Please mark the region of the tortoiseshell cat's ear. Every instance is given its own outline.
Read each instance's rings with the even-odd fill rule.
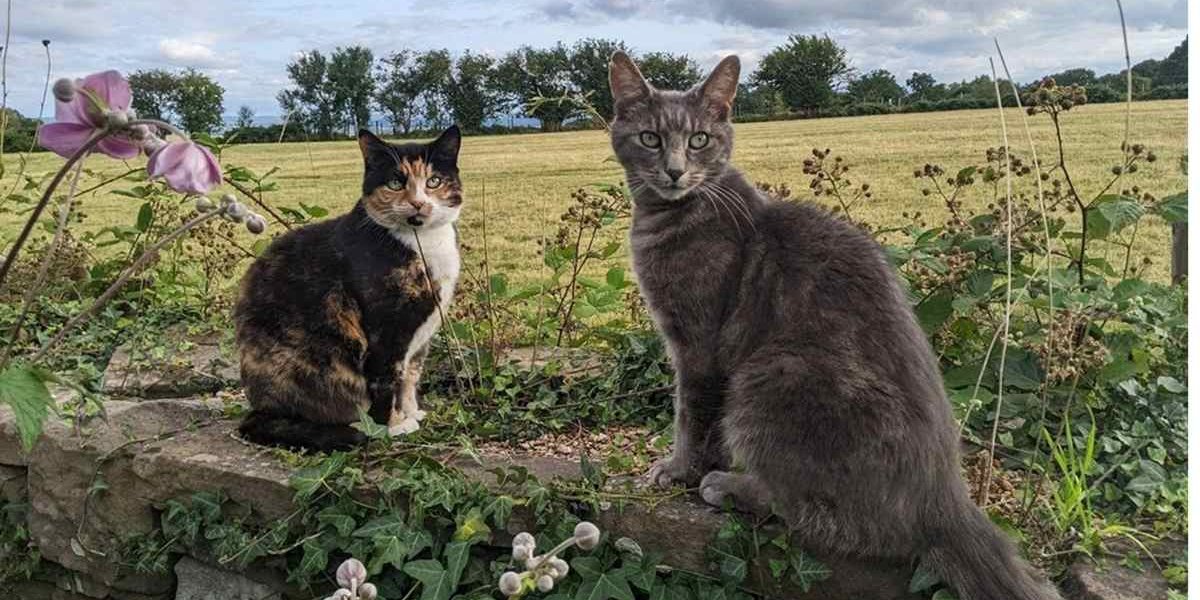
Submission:
[[[700,96],[706,110],[715,118],[719,120],[725,120],[729,118],[736,93],[740,74],[740,59],[735,55],[731,55],[724,58],[700,86]]]
[[[609,81],[614,103],[614,112],[618,117],[628,107],[649,97],[651,89],[636,65],[628,55],[621,51],[617,51],[611,56],[609,72]]]
[[[453,125],[448,128],[436,139],[428,144],[429,154],[433,163],[439,165],[456,166],[461,143],[461,133],[457,125]]]
[[[374,148],[386,148],[388,144],[367,129],[360,129],[358,136],[358,140],[359,146],[365,161],[369,162]]]

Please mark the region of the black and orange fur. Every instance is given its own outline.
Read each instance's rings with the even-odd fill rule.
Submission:
[[[388,144],[366,131],[359,133],[365,168],[361,199],[348,214],[291,231],[275,240],[244,275],[235,314],[242,380],[251,408],[238,429],[244,438],[259,443],[325,451],[348,448],[366,441],[363,433],[352,427],[364,410],[379,424],[393,421],[400,392],[407,385],[413,392],[421,370],[400,365],[416,330],[437,308],[439,285],[428,277],[420,256],[395,236],[398,227],[417,227],[429,216],[430,206],[411,206],[408,188],[390,189],[387,184],[409,180],[418,170],[426,177],[436,174],[444,183],[428,193],[428,201],[455,208],[463,202],[457,164],[460,136],[455,126],[429,144]],[[413,361],[425,357],[422,347]]]

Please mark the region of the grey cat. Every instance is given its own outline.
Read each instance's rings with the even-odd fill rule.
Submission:
[[[616,110],[610,136],[635,201],[630,236],[636,278],[677,373],[674,455],[653,466],[649,475],[658,485],[699,484],[703,500],[718,507],[729,501],[741,511],[782,516],[803,546],[818,552],[921,560],[953,586],[964,600],[1041,600],[1061,598],[971,500],[960,474],[957,431],[933,353],[880,246],[862,231],[816,205],[769,200],[729,163],[734,136],[729,118],[741,67],[736,56],[725,57],[704,82],[685,92],[655,90],[626,54],[613,55],[609,75]]]

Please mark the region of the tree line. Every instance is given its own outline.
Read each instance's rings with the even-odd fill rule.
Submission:
[[[612,102],[607,79],[609,57],[618,49],[634,55],[647,80],[659,88],[686,89],[703,77],[696,60],[685,54],[654,52],[635,54],[622,41],[590,38],[567,45],[560,42],[549,47],[521,46],[499,57],[468,51],[454,57],[447,49],[401,49],[379,57],[364,46],[339,47],[326,55],[315,49],[297,56],[285,67],[291,85],[276,95],[285,122],[259,127],[249,106],[242,105],[231,128],[223,122],[225,90],[217,81],[197,70],[138,70],[129,76],[137,114],[166,120],[194,134],[235,130],[242,141],[328,139],[350,135],[382,117],[393,135],[411,135],[457,123],[467,132],[505,131],[504,118],[521,117],[535,120],[542,131],[594,126],[595,118],[611,119]],[[883,68],[863,72],[853,67],[845,49],[827,35],[794,35],[769,52],[740,86],[734,107],[735,117],[741,121],[990,107],[995,103],[994,86],[988,74],[957,82],[939,82],[928,72],[913,72],[903,80]],[[1187,98],[1187,38],[1166,57],[1141,61],[1132,67],[1134,99]],[[1099,75],[1089,68],[1073,68],[1049,75],[1060,85],[1083,85],[1091,103],[1119,101],[1125,99],[1126,71]],[[10,109],[4,151],[29,151],[38,122]]]

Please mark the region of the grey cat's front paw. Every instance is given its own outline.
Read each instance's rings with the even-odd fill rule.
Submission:
[[[733,493],[730,484],[733,478],[731,474],[719,471],[714,471],[707,474],[702,480],[700,484],[700,494],[702,499],[709,505],[719,508],[723,508],[726,500]]]
[[[651,484],[661,487],[670,487],[676,483],[682,483],[686,485],[693,483],[695,478],[689,471],[686,461],[680,460],[673,456],[658,461],[652,465],[647,475]]]

